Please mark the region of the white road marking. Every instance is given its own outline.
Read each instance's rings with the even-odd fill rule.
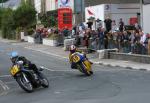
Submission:
[[[5,82],[5,84],[10,84],[15,82],[17,81],[11,81],[9,82]]]
[[[74,71],[72,70],[56,70],[48,68],[44,66],[43,65],[44,68],[43,69],[50,71]]]
[[[7,77],[11,77],[11,75],[1,75],[0,78]]]
[[[62,92],[57,91],[55,92],[53,93],[55,94],[60,94]]]
[[[28,47],[24,47],[27,49],[40,52],[43,53],[57,57],[64,59],[68,59],[68,57],[63,56],[56,54],[45,51],[41,50],[36,50]]]
[[[43,69],[50,71],[55,71],[52,69],[50,69],[44,66],[43,67],[42,65]]]
[[[9,88],[5,83],[0,80],[0,86],[3,88],[4,92],[0,93],[0,95],[4,95],[8,93],[6,92],[10,89]]]
[[[36,50],[29,47],[24,47],[27,49],[31,50],[36,51],[47,54],[48,55],[50,55],[56,57],[60,57],[56,59],[64,59],[68,61],[69,61],[68,57],[59,55],[57,54],[51,53],[46,51],[40,50]],[[91,60],[93,59],[89,59],[95,64],[99,64],[101,62],[96,62]]]

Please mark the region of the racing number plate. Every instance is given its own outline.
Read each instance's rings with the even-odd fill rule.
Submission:
[[[17,73],[19,72],[19,67],[16,65],[15,65],[11,68],[10,72],[13,76]]]
[[[80,61],[80,57],[78,55],[74,55],[72,59],[72,61],[76,63]]]

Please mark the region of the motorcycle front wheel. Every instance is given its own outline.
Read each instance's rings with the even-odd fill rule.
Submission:
[[[16,80],[20,87],[25,91],[29,93],[33,92],[33,88],[32,84],[25,73],[20,74],[22,75],[16,77]]]
[[[85,69],[86,68],[83,62],[78,65],[79,71],[83,71],[81,72],[83,73],[87,76],[90,76],[92,74],[90,72]]]

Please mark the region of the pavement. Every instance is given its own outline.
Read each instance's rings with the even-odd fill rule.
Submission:
[[[150,64],[141,63],[130,61],[119,60],[111,59],[99,59],[97,54],[95,53],[89,53],[91,54],[87,54],[88,58],[95,64],[107,66],[116,67],[122,67],[128,69],[143,70],[147,70],[149,71],[150,70],[149,66],[150,68]],[[31,50],[40,52],[46,54],[60,58],[67,59],[68,59],[68,55],[69,53],[68,51],[64,51],[63,47],[57,47],[47,46],[39,44],[33,44],[25,42],[21,42],[12,40],[1,39],[0,37],[0,41],[7,43],[12,43],[14,45],[20,45],[24,46],[24,48]]]

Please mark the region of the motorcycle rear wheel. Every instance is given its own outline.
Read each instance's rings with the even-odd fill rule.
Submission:
[[[49,82],[45,75],[41,73],[40,74],[40,78],[42,87],[47,88],[49,87]]]

